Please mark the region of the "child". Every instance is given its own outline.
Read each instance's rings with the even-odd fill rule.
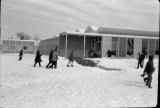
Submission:
[[[23,60],[22,59],[23,54],[23,50],[21,50],[19,54],[19,61]]]
[[[56,67],[57,69],[57,63],[58,55],[56,51],[54,50],[52,54],[51,64],[52,65],[48,67],[51,68],[53,68],[53,64],[55,69]]]
[[[73,67],[74,57],[73,52],[75,51],[72,50],[69,56],[69,61],[67,65],[68,68],[69,66],[70,62],[72,67]]]
[[[155,70],[153,63],[153,56],[149,56],[149,59],[145,67],[143,74],[140,76],[144,77],[146,73],[148,76],[148,78],[144,78],[144,81],[146,81],[146,86],[149,86],[147,87],[152,88],[151,85],[152,79],[152,75]]]
[[[138,53],[138,59],[137,57],[138,62],[137,69],[139,68],[139,65],[142,69],[142,57],[140,53]]]
[[[110,52],[109,48],[106,54],[106,56],[107,54],[109,59],[111,56],[111,51]]]
[[[52,49],[49,55],[49,62],[46,66],[46,68],[48,68],[52,61],[53,50]]]
[[[41,60],[42,53],[41,55],[40,51],[37,51],[36,58],[35,56],[35,61],[34,68],[38,62],[39,63],[39,67],[41,67],[42,58]]]

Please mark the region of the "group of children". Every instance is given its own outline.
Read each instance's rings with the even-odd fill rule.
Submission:
[[[142,75],[141,76],[145,79],[143,79],[146,84],[146,86],[150,87],[148,88],[152,88],[151,85],[152,79],[152,75],[155,70],[153,62],[154,56],[152,55],[150,55],[147,63],[145,67]],[[141,55],[139,52],[138,55],[138,63],[137,68],[138,70],[139,66],[142,68],[143,68],[144,61],[145,57],[146,54],[147,56],[146,50],[145,52],[145,48],[143,48]],[[147,75],[147,77],[144,76]]]
[[[49,55],[49,62],[46,66],[46,68],[53,68],[53,64],[55,69],[56,67],[57,69],[57,65],[58,55],[56,48],[55,50],[51,50],[50,54]],[[39,52],[41,51],[37,51],[37,55],[36,53],[34,68],[38,62],[39,63],[39,67],[41,67],[41,63],[42,61],[41,56],[43,55]],[[73,68],[74,57],[73,52],[75,51],[72,50],[69,56],[68,61],[69,59],[67,66],[68,67],[69,67],[70,63]]]
[[[150,55],[147,63],[144,70],[142,75],[141,75],[144,79],[144,81],[149,88],[153,88],[151,86],[152,79],[152,75],[155,70],[153,62],[154,56]],[[52,50],[49,55],[49,62],[46,66],[46,68],[53,68],[53,64],[55,69],[56,67],[57,69],[57,64],[58,56],[57,49],[53,50]],[[146,54],[145,49],[143,49],[141,55],[139,52],[138,55],[139,53],[138,58],[138,64],[137,68],[139,68],[139,64],[142,69],[143,67],[143,65],[145,57]],[[42,55],[40,51],[37,51],[35,59],[34,68],[38,62],[39,63],[39,67],[41,67],[41,63],[42,61],[41,57]],[[75,58],[74,57],[74,52],[75,51],[71,50],[68,60],[69,60],[67,64],[67,67],[69,67],[70,63],[73,68],[73,63]],[[19,60],[22,60],[23,52],[23,50],[21,50],[19,54]],[[108,50],[107,54],[109,55],[110,58],[110,52]],[[144,77],[147,75],[149,77]]]

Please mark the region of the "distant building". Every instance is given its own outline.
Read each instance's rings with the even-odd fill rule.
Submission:
[[[20,53],[18,52],[22,49],[24,53],[32,54],[36,52],[37,48],[39,45],[39,41],[29,40],[17,40],[9,39],[5,39],[3,40],[2,41],[2,45],[3,43],[2,48],[2,52],[5,53]]]

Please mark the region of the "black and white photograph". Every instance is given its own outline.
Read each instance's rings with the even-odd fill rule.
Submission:
[[[159,10],[160,4],[159,0],[1,0],[0,9],[1,7],[0,16],[0,108],[89,108],[128,107],[154,107],[158,106],[159,72]]]

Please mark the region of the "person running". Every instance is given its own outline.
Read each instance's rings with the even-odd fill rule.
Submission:
[[[148,76],[147,78],[144,78],[145,83],[146,81],[146,86],[149,86],[147,87],[152,88],[151,85],[152,79],[152,75],[155,70],[153,62],[153,58],[155,58],[153,56],[149,56],[149,59],[146,65],[142,75],[140,76],[144,77],[146,73]]]
[[[49,55],[49,62],[46,66],[47,69],[51,63],[52,65],[52,59],[53,51],[52,49]]]
[[[23,50],[20,50],[19,55],[19,61],[23,60],[22,59],[23,54]]]
[[[73,67],[74,57],[74,53],[73,55],[74,51],[72,50],[69,56],[68,61],[69,59],[67,66],[68,67],[69,67],[70,62],[72,67]]]
[[[54,50],[52,54],[51,65],[50,64],[49,68],[53,68],[53,64],[55,69],[56,67],[57,69],[57,63],[58,55],[56,51]]]
[[[107,54],[109,59],[111,56],[111,51],[110,52],[109,48],[106,54],[106,56]]]
[[[35,61],[34,68],[38,62],[39,63],[39,67],[41,67],[42,58],[41,60],[42,53],[41,55],[40,51],[37,51],[36,58],[35,56]]]

